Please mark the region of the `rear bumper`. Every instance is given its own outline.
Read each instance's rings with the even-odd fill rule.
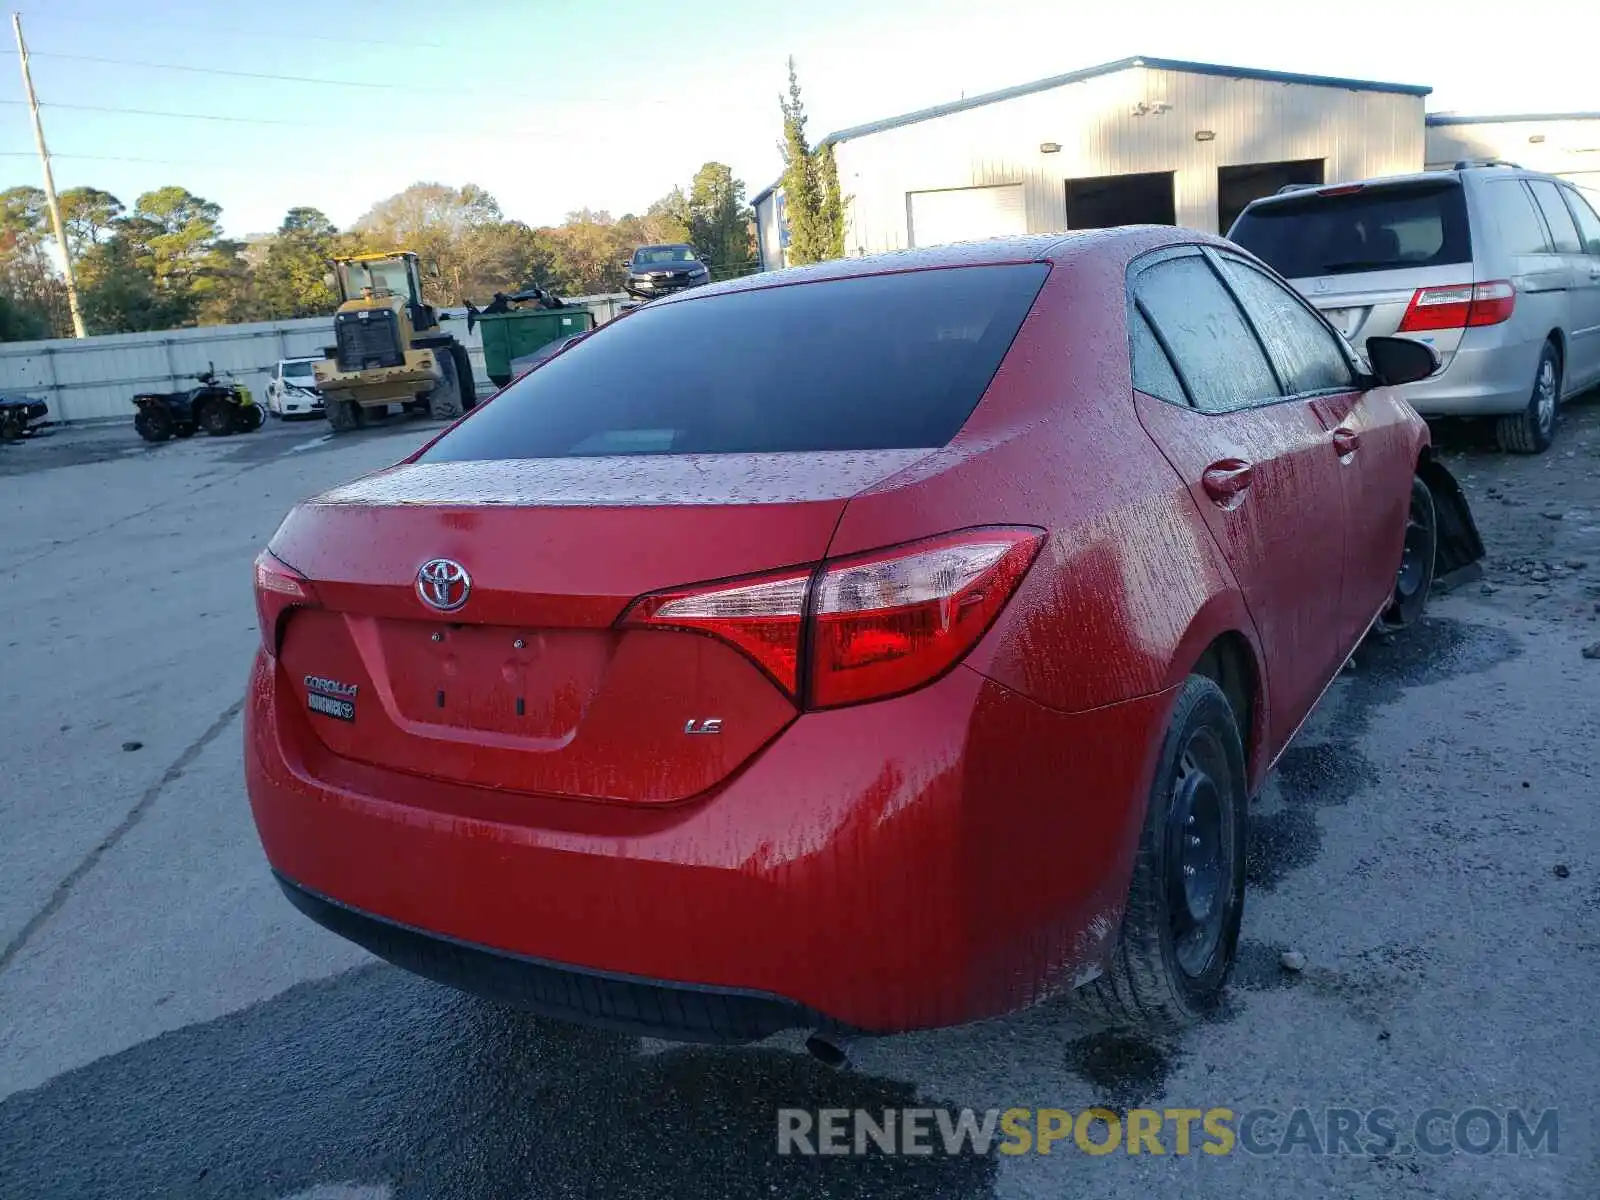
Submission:
[[[755,1041],[787,1028],[802,1027],[845,1033],[855,1032],[788,1000],[753,992],[694,986],[571,967],[467,943],[365,914],[304,888],[275,872],[279,885],[292,904],[317,923],[390,962],[423,977],[545,1016],[634,1035],[713,1043]]]
[[[1158,737],[1172,700],[1169,692],[1074,716],[1049,711],[964,667],[916,693],[871,706],[805,715],[713,792],[681,804],[643,808],[474,788],[358,765],[323,750],[272,659],[258,655],[246,709],[246,775],[251,805],[267,856],[299,905],[332,929],[419,973],[569,1019],[688,1040],[742,1040],[793,1025],[885,1032],[956,1024],[1014,1010],[1095,973],[1117,931]]]
[[[1467,330],[1446,368],[1434,378],[1403,387],[1403,395],[1423,416],[1490,416],[1521,412],[1530,404],[1536,367],[1544,341],[1543,337],[1522,341],[1507,340],[1508,330],[1483,328]]]

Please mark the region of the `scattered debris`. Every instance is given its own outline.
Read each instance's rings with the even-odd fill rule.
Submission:
[[[1494,584],[1485,582],[1480,589],[1481,593],[1485,595],[1490,595],[1495,593],[1498,589]]]
[[[1551,520],[1559,521],[1564,519],[1564,513],[1559,511],[1542,511],[1540,515],[1546,519]]]
[[[1567,569],[1575,571],[1580,571],[1588,568],[1588,561],[1580,559],[1567,559],[1564,564]]]
[[[1556,878],[1563,879],[1569,878],[1571,873],[1568,865],[1563,863],[1557,863],[1552,870]]]
[[[1285,950],[1280,957],[1280,964],[1287,971],[1298,973],[1305,970],[1307,963],[1306,955],[1296,950]]]
[[[1585,659],[1594,660],[1600,660],[1600,642],[1596,642],[1584,648],[1581,653]]]
[[[126,741],[122,743],[122,750],[126,752],[133,752],[142,749],[144,744],[143,742],[134,740],[135,741]]]
[[[1542,583],[1549,582],[1551,578],[1550,574],[1546,571],[1542,570],[1533,570],[1528,576],[1530,581],[1536,583]]]

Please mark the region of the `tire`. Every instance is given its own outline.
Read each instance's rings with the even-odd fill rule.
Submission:
[[[1503,452],[1533,454],[1544,453],[1552,444],[1559,415],[1563,363],[1555,342],[1546,341],[1537,366],[1528,406],[1519,413],[1501,416],[1496,423],[1497,441]]]
[[[135,428],[141,438],[152,443],[164,442],[172,437],[174,430],[174,422],[170,412],[162,408],[141,408],[135,418]]]
[[[1415,624],[1425,609],[1435,574],[1439,534],[1435,501],[1432,492],[1420,477],[1413,477],[1401,564],[1397,571],[1395,588],[1389,605],[1380,617],[1379,626],[1392,632]]]
[[[20,441],[25,434],[27,421],[19,412],[9,412],[0,412],[0,442]]]
[[[352,400],[338,400],[330,399],[325,402],[325,414],[331,429],[335,432],[347,432],[356,430],[364,424],[364,417],[359,406]]]
[[[257,405],[249,405],[238,410],[237,421],[239,428],[242,432],[252,432],[261,428],[264,419],[261,408]]]
[[[459,342],[452,342],[448,351],[455,364],[459,391],[464,411],[470,411],[476,406],[477,400],[476,383],[469,353]]]
[[[199,425],[209,436],[216,437],[227,436],[236,431],[237,423],[233,406],[221,401],[214,401],[204,406],[199,415]]]
[[[173,431],[176,437],[183,439],[187,439],[193,437],[198,431],[197,427],[192,423],[180,423],[175,426]]]
[[[1244,900],[1247,794],[1245,755],[1235,715],[1219,684],[1206,676],[1191,675],[1181,688],[1162,741],[1118,940],[1101,977],[1085,987],[1082,1000],[1095,1014],[1115,1024],[1157,1032],[1182,1028],[1217,1007],[1235,960]]]
[[[428,415],[436,420],[453,420],[461,416],[463,411],[460,383],[452,353],[436,353],[435,359],[441,369],[441,380],[428,394]]]

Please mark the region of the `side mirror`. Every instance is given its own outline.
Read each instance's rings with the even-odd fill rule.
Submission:
[[[633,260],[631,258],[622,260],[620,264],[624,270],[631,270],[633,265]]]
[[[1366,342],[1367,357],[1372,367],[1376,384],[1380,386],[1395,386],[1415,382],[1429,378],[1440,370],[1442,360],[1437,350],[1430,345],[1404,337],[1371,337]]]
[[[322,279],[324,284],[330,288],[334,288],[337,282],[337,278],[334,272],[330,270],[324,273]]]

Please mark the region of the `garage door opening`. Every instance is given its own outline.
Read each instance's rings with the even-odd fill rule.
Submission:
[[[1066,181],[1067,226],[1071,229],[1092,229],[1134,224],[1176,225],[1173,172],[1154,172],[1074,179]]]
[[[1011,184],[907,193],[909,243],[913,248],[1023,234],[1027,232],[1022,184]]]
[[[1253,200],[1274,194],[1282,187],[1292,184],[1325,184],[1325,159],[1313,159],[1220,167],[1218,171],[1219,232],[1225,235],[1246,206]]]

